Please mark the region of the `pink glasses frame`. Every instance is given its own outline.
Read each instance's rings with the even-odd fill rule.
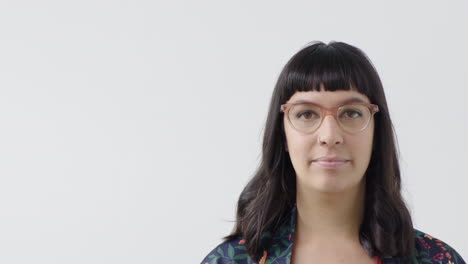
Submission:
[[[289,111],[292,106],[305,104],[314,105],[320,108],[322,115],[323,113],[320,123],[317,127],[317,130],[321,125],[321,124],[327,115],[331,115],[336,119],[334,120],[338,120],[337,116],[338,110],[342,107],[350,105],[361,105],[366,106],[369,110],[371,114],[371,118],[368,120],[370,121],[374,115],[375,113],[379,112],[379,108],[378,105],[366,103],[353,103],[342,105],[336,107],[330,108],[326,108],[314,103],[300,102],[302,103],[290,103],[282,104],[280,107],[280,112],[282,112],[286,114],[288,120],[292,127],[293,127],[297,130],[292,123],[289,117]],[[368,122],[365,127],[360,130],[355,132],[355,133],[359,132],[363,130],[368,126],[369,122]],[[314,129],[313,131],[307,133],[311,133],[315,131]]]

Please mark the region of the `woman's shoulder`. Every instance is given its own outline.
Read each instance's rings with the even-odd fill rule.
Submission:
[[[226,263],[251,264],[255,263],[249,256],[245,245],[245,241],[240,237],[233,240],[223,242],[218,245],[209,253],[206,256],[202,261],[201,264],[224,264]]]
[[[457,251],[445,242],[418,229],[414,229],[415,239],[415,252],[412,263],[431,263],[458,264],[466,264],[462,257],[458,253]]]

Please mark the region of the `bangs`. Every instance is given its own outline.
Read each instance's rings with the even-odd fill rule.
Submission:
[[[284,90],[287,99],[297,91],[321,91],[322,84],[325,91],[350,90],[355,90],[371,99],[371,86],[374,69],[370,62],[366,61],[351,50],[342,48],[341,46],[334,46],[335,42],[328,45],[320,43],[305,48],[298,53],[288,62],[287,71],[284,72],[285,76]]]

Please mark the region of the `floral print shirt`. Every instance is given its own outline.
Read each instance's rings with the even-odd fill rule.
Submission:
[[[292,210],[291,217],[289,221],[281,226],[274,234],[267,232],[262,235],[262,241],[270,241],[269,247],[263,252],[263,256],[258,263],[254,261],[250,258],[244,245],[245,241],[241,238],[228,242],[223,242],[213,249],[204,259],[200,264],[290,264],[296,220],[296,212],[297,208],[295,205]],[[466,264],[460,255],[451,247],[442,241],[418,230],[414,229],[416,247],[413,255],[411,261],[406,261],[400,258],[388,256],[381,259],[376,259],[376,263],[391,264]]]

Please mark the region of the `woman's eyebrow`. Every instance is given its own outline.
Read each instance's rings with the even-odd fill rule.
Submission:
[[[364,102],[366,101],[358,97],[354,97],[346,99],[342,101],[337,105],[343,105],[351,103],[360,102]],[[295,103],[315,103],[310,101],[301,99],[294,102]]]

